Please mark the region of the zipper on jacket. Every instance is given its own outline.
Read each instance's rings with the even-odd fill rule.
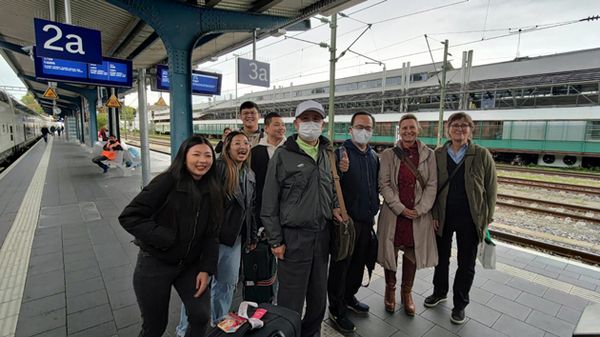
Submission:
[[[191,250],[191,247],[194,241],[195,237],[197,224],[200,211],[198,208],[196,215],[194,224],[193,228],[192,239],[190,240],[186,254],[182,260],[181,259],[182,264],[187,258],[188,257]]]

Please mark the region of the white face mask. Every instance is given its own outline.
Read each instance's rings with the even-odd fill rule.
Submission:
[[[322,132],[321,127],[321,123],[317,122],[302,122],[299,124],[298,133],[302,140],[309,141],[314,141],[318,139]]]
[[[368,143],[372,137],[372,131],[368,131],[364,129],[352,129],[352,137],[353,141],[359,144],[363,145]]]

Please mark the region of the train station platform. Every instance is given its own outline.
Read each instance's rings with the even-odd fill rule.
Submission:
[[[47,145],[42,140],[16,163],[0,175],[0,306],[0,337],[11,336],[120,336],[127,337],[138,336],[140,316],[132,286],[132,277],[138,249],[131,243],[131,236],[120,227],[117,218],[123,208],[140,191],[141,181],[139,169],[127,177],[114,168],[106,174],[91,162],[91,155],[83,146],[51,136]],[[369,316],[351,316],[357,327],[356,336],[380,337],[427,336],[570,336],[584,308],[590,303],[600,303],[600,269],[516,247],[499,244],[497,270],[483,270],[478,266],[471,294],[471,304],[466,308],[467,321],[462,325],[453,325],[450,321],[451,300],[430,310],[423,306],[423,299],[431,293],[433,268],[418,271],[413,293],[418,313],[414,318],[407,317],[399,307],[393,315],[385,312],[383,304],[384,281],[381,268],[376,270],[369,288],[362,288],[357,297],[371,306]],[[169,324],[164,336],[173,336],[181,304],[173,291]],[[169,156],[152,153],[152,171],[157,174],[169,165]],[[322,336],[339,336],[327,318],[323,324]],[[451,271],[456,270],[456,261],[452,260]]]

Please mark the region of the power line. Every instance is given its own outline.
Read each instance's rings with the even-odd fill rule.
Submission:
[[[431,11],[444,8],[449,7],[463,3],[470,1],[468,0],[464,0],[460,1],[444,5],[434,7],[419,11],[390,18],[374,22],[372,23],[375,24],[383,23],[414,15],[419,14],[425,13]]]

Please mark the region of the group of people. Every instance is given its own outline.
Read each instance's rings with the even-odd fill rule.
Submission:
[[[40,130],[42,134],[43,140],[47,143],[48,138],[47,138],[49,134],[53,136],[57,133],[60,138],[62,132],[64,132],[64,126],[56,126],[52,125],[49,129],[47,126],[43,126]]]
[[[140,247],[133,283],[143,321],[140,336],[161,336],[167,327],[171,287],[175,288],[183,302],[181,321],[177,329],[177,336],[204,336],[209,325],[214,326],[229,313],[238,281],[241,258],[257,246],[259,229],[263,227],[272,253],[277,259],[277,304],[303,315],[301,333],[303,337],[319,336],[329,299],[329,315],[338,330],[349,333],[357,329],[347,313],[349,309],[359,314],[368,314],[370,307],[356,298],[370,251],[377,248],[377,260],[385,268],[385,309],[392,313],[397,309],[395,296],[398,255],[402,250],[401,302],[407,315],[415,315],[415,307],[411,294],[417,268],[435,267],[433,294],[425,299],[425,306],[433,307],[445,300],[448,291],[449,263],[453,232],[457,233],[458,266],[453,287],[454,305],[450,320],[458,325],[464,322],[470,287],[474,278],[477,247],[493,217],[496,194],[496,178],[494,162],[487,150],[470,141],[475,124],[465,112],[454,113],[447,121],[448,142],[434,151],[418,140],[419,124],[416,115],[406,114],[399,120],[400,141],[378,156],[369,144],[375,128],[375,118],[368,112],[358,112],[351,117],[350,138],[334,151],[335,168],[329,159],[333,149],[331,141],[322,135],[326,113],[319,102],[305,100],[296,107],[294,125],[296,133],[286,138],[285,124],[278,113],[264,115],[264,130],[259,129],[260,108],[253,102],[243,102],[238,112],[244,126],[239,130],[229,130],[219,147],[219,159],[209,140],[201,136],[192,136],[182,143],[170,167],[151,181],[123,211],[119,218],[121,226],[135,237],[134,243]],[[349,216],[353,219],[356,233],[354,254],[341,261],[329,261],[333,221],[344,221],[334,183],[335,169],[339,174],[342,192]],[[372,246],[376,214],[378,247]]]

